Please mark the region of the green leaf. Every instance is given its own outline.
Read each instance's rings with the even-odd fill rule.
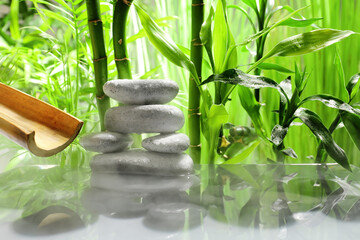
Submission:
[[[242,151],[237,155],[223,163],[224,164],[236,164],[241,162],[247,158],[256,148],[260,143],[260,141],[254,141],[254,142],[249,145],[251,146],[249,146]]]
[[[275,70],[279,72],[286,73],[293,73],[295,72],[291,70],[280,65],[271,63],[262,63],[258,65],[258,68],[264,70]]]
[[[301,55],[317,51],[333,44],[342,40],[343,39],[348,37],[355,32],[347,30],[344,31],[332,29],[318,29],[310,32],[299,34],[288,38],[280,42],[271,50],[264,57],[264,59],[274,56],[294,56]]]
[[[341,100],[335,97],[329,95],[321,94],[317,94],[319,95],[314,95],[306,98],[298,105],[301,105],[307,102],[312,101],[319,101],[321,102],[328,107],[336,109],[345,111],[351,113],[355,114],[360,115],[360,110],[354,108],[348,104]]]
[[[160,65],[158,66],[157,66],[154,68],[143,74],[139,79],[147,79],[153,77],[153,76],[162,66]]]
[[[238,94],[242,105],[250,117],[258,135],[265,139],[266,137],[265,131],[263,128],[264,124],[263,124],[260,112],[260,108],[261,106],[257,101],[255,98],[254,94],[247,88],[239,85],[238,90]]]
[[[226,55],[228,48],[228,32],[226,18],[225,11],[223,3],[223,0],[218,0],[215,13],[214,20],[213,40],[213,54],[214,52],[215,73],[219,73],[222,71],[222,67],[225,60]]]
[[[298,157],[295,151],[291,148],[288,148],[280,151],[287,156],[291,157],[292,158],[297,159]]]
[[[207,79],[201,83],[201,85],[206,84],[212,82],[221,82],[230,84],[243,86],[254,89],[265,88],[272,88],[276,89],[287,98],[285,93],[283,91],[275,81],[269,78],[263,77],[264,76],[250,75],[245,73],[240,70],[236,69],[229,69],[220,74],[214,74],[212,75]]]
[[[10,10],[10,29],[11,35],[14,40],[18,40],[20,38],[19,19],[19,0],[13,0],[11,1]]]
[[[227,122],[229,114],[228,113],[224,105],[219,105],[213,104],[209,110],[207,122],[208,122],[210,137],[210,161],[212,161],[217,147],[220,130],[223,124]]]
[[[176,65],[184,68],[188,70],[192,75],[197,83],[198,84],[200,83],[197,75],[196,70],[193,64],[189,59],[179,48],[169,35],[163,31],[149,15],[140,7],[136,4],[134,4],[142,25],[145,31],[148,38],[155,48],[159,50],[162,54],[164,56],[170,61]]]
[[[360,85],[360,73],[357,74],[353,76],[352,77],[346,87],[346,88],[348,92],[350,101],[355,97],[358,92]]]
[[[140,29],[137,33],[127,38],[127,43],[129,43],[141,38],[146,37],[146,33],[144,29]],[[169,16],[167,17],[161,18],[154,20],[158,25],[158,26],[163,27],[171,27],[165,21],[171,20],[175,20],[178,18]]]
[[[207,52],[213,71],[214,71],[215,68],[213,55],[212,48],[212,37],[211,28],[214,11],[213,6],[212,8],[211,6],[209,15],[205,22],[203,24],[200,31],[200,37],[201,41]]]
[[[340,86],[338,91],[340,92],[340,96],[339,97],[348,103],[350,99],[347,93],[346,92],[345,74],[342,61],[339,54],[339,50],[338,46],[336,46],[335,57],[335,62],[340,81]]]
[[[324,125],[318,115],[311,111],[307,109],[303,108],[299,108],[294,114],[294,116],[300,119],[312,132],[323,144],[327,153],[338,163],[347,170],[351,171],[348,159],[343,149],[336,144],[327,128]]]
[[[256,0],[243,0],[241,1],[250,7],[256,12],[258,12],[258,10]]]
[[[359,150],[360,150],[360,117],[356,115],[343,111],[341,111],[340,114],[342,121],[343,122],[346,129],[353,141]]]
[[[236,9],[240,11],[244,14],[245,14],[246,17],[251,25],[252,28],[254,33],[256,33],[257,32],[256,27],[252,20],[252,19],[248,13],[245,9],[239,6],[235,5],[228,5],[227,8],[232,8]]]
[[[279,25],[280,26],[298,27],[306,27],[311,25],[316,22],[320,20],[322,20],[322,18],[318,18],[302,19],[301,19],[290,18],[286,20]]]
[[[273,129],[272,128],[271,139],[272,143],[276,145],[277,146],[281,145],[286,135],[287,135],[288,130],[287,126],[285,129],[284,127],[279,125],[275,125]]]

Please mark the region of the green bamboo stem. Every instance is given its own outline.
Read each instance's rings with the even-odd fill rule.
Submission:
[[[265,13],[267,2],[266,0],[262,1],[261,2],[260,11],[258,17],[258,24],[259,32],[260,32],[264,29],[265,19]],[[266,35],[262,36],[257,40],[256,46],[257,44],[257,51],[255,59],[255,62],[259,61],[263,56],[264,51],[264,47],[265,43]],[[255,89],[255,98],[259,103],[260,99],[260,89]],[[255,75],[260,75],[261,73],[261,69],[257,68],[256,68],[254,72]]]
[[[113,22],[113,41],[115,60],[117,71],[117,75],[118,79],[132,79],[130,60],[128,56],[127,50],[126,37],[126,24],[130,7],[133,1],[134,0],[119,0],[114,3]],[[137,148],[141,148],[141,135],[137,134],[132,134],[134,142],[132,147]]]
[[[113,41],[115,57],[115,61],[119,80],[120,79],[132,79],[131,69],[130,64],[130,60],[128,57],[126,39],[126,25],[128,13],[133,0],[119,0],[114,3],[113,22]]]
[[[102,131],[105,130],[104,118],[106,110],[110,107],[110,102],[108,97],[104,94],[103,90],[103,86],[106,82],[108,78],[107,59],[105,48],[104,38],[103,33],[103,27],[101,19],[100,9],[100,5],[98,0],[86,0],[87,11],[88,17],[88,24],[91,41],[92,45],[93,55],[93,60],[95,76],[96,94],[96,99],[97,103],[101,129]]]
[[[193,77],[190,77],[189,82],[189,91],[188,112],[190,147],[190,155],[195,163],[200,163],[201,155],[201,148],[200,125],[200,93],[197,85],[195,82]],[[199,36],[200,32],[201,26],[204,20],[204,4],[203,0],[192,0],[192,21],[191,26],[192,30],[191,41],[191,49],[190,60],[194,63],[199,80],[201,80],[202,60],[202,44]]]

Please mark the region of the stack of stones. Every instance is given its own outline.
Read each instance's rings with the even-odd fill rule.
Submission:
[[[80,139],[80,143],[86,150],[102,153],[93,157],[90,166],[94,172],[114,172],[119,173],[164,176],[174,176],[187,175],[191,173],[193,168],[193,161],[188,155],[183,153],[189,146],[189,138],[184,134],[175,132],[181,129],[184,123],[184,116],[181,110],[176,107],[168,105],[163,105],[174,99],[178,93],[179,89],[176,82],[168,80],[115,80],[107,82],[104,86],[104,90],[105,94],[125,105],[108,109],[105,115],[105,123],[107,132],[103,132],[90,134]],[[147,138],[142,141],[143,149],[128,150],[133,141],[129,133],[159,133],[158,135]]]

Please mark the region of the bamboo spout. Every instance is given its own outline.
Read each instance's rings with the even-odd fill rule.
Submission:
[[[41,157],[45,157],[53,155],[65,149],[76,137],[80,131],[83,124],[82,121],[44,102],[22,92],[0,83],[0,133],[27,149],[34,154]]]

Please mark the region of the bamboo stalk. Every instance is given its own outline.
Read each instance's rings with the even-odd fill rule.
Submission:
[[[132,4],[133,0],[119,0],[114,3],[113,22],[113,44],[114,48],[115,60],[117,71],[117,75],[118,79],[132,79],[131,67],[130,62],[127,51],[126,36],[126,25],[127,19],[131,4]],[[137,148],[141,148],[141,139],[142,141],[141,135],[137,134],[132,134],[134,142],[132,147]]]
[[[101,131],[105,130],[104,119],[105,114],[106,110],[110,107],[110,102],[108,97],[104,94],[103,90],[103,86],[108,79],[107,58],[105,48],[104,38],[103,33],[103,27],[101,19],[100,9],[100,5],[98,0],[86,0],[87,11],[88,17],[88,24],[91,41],[92,45],[93,55],[93,60],[95,76],[96,92],[96,98],[98,109],[100,121]]]
[[[258,25],[259,23],[258,29],[260,33],[264,28],[265,18],[265,13],[267,2],[267,0],[263,0],[262,2],[261,0],[260,11],[258,17]],[[255,58],[255,63],[263,57],[266,35],[263,36],[256,40],[257,50],[257,52]],[[260,89],[255,89],[255,98],[259,103],[260,99]],[[255,75],[260,75],[261,73],[261,69],[257,68],[256,68],[254,72]]]
[[[113,43],[114,47],[115,59],[117,70],[119,80],[120,79],[132,79],[132,77],[130,65],[130,61],[128,57],[126,39],[126,23],[129,10],[133,0],[119,0],[115,2],[113,17]]]
[[[190,145],[190,155],[195,163],[200,163],[201,155],[201,148],[200,125],[200,93],[197,85],[194,80],[194,78],[190,77],[189,82],[189,90],[188,113],[188,118]],[[190,60],[194,63],[198,77],[201,81],[202,59],[202,44],[200,38],[200,32],[201,26],[204,20],[204,4],[203,0],[192,0],[192,21],[191,26],[192,30],[191,41],[191,49]]]

